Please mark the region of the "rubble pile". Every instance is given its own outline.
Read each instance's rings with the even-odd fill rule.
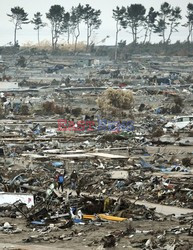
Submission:
[[[3,244],[16,243],[20,246],[44,246],[48,248],[51,243],[54,249],[62,248],[81,249],[125,248],[138,249],[189,249],[193,248],[192,232],[193,186],[192,182],[193,152],[193,98],[192,85],[186,79],[193,79],[190,71],[185,72],[184,65],[189,65],[190,58],[170,58],[170,71],[164,66],[166,60],[161,57],[143,58],[133,58],[126,64],[112,64],[107,60],[98,58],[99,63],[88,66],[77,63],[78,57],[83,63],[87,59],[77,54],[77,58],[49,55],[43,64],[32,58],[30,65],[23,68],[17,66],[18,73],[16,78],[13,60],[7,55],[2,58],[7,65],[6,76],[2,77],[2,85],[12,80],[16,81],[16,89],[7,84],[7,89],[0,89],[0,229],[0,240]],[[184,61],[183,71],[175,61]],[[155,60],[159,60],[158,67],[154,65]],[[70,66],[58,67],[65,63]],[[13,233],[15,241],[10,237]]]

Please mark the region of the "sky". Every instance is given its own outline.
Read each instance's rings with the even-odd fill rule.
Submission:
[[[99,30],[96,31],[92,38],[95,44],[102,45],[113,45],[115,42],[115,22],[112,18],[112,9],[116,8],[116,6],[127,6],[131,4],[140,4],[144,5],[147,10],[152,6],[155,10],[159,10],[160,6],[164,1],[152,0],[140,0],[142,1],[134,0],[68,0],[1,0],[0,13],[0,46],[6,46],[9,42],[13,42],[13,37],[14,25],[9,20],[7,14],[11,13],[11,8],[16,6],[23,7],[25,11],[29,14],[29,19],[33,18],[34,13],[39,12],[43,13],[43,21],[47,23],[47,26],[41,30],[40,35],[41,41],[51,41],[51,34],[49,20],[46,19],[45,13],[47,13],[52,5],[58,4],[63,6],[67,12],[70,10],[72,6],[77,6],[80,2],[82,5],[89,4],[94,8],[101,10],[102,14],[101,13],[102,24]],[[37,32],[32,28],[34,28],[33,24],[22,25],[22,30],[17,30],[17,39],[20,45],[22,45],[30,42],[35,44],[37,41]],[[186,21],[186,17],[185,19],[187,5],[191,0],[185,0],[181,1],[177,0],[168,0],[167,2],[173,6],[179,6],[182,10],[182,14],[183,18],[181,22],[184,24]],[[179,40],[184,41],[187,37],[187,28],[179,27],[179,32],[174,33],[172,36],[172,42]],[[128,43],[132,41],[132,36],[129,29],[127,30],[122,30],[119,36],[119,40],[126,40]],[[82,23],[81,29],[81,33],[80,40],[86,42],[86,27]],[[152,38],[152,42],[158,42],[162,39],[156,34],[153,34]],[[61,35],[59,43],[65,43],[66,39],[66,35]],[[109,35],[109,38],[104,42],[106,43],[101,43],[102,40]],[[142,33],[139,34],[142,36]]]

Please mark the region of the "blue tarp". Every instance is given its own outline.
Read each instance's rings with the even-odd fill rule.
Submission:
[[[45,221],[44,220],[42,221],[32,221],[31,224],[38,225],[45,225]]]
[[[59,167],[63,166],[63,162],[52,162],[52,166],[57,167]]]
[[[152,168],[151,164],[150,164],[143,159],[141,157],[140,163],[143,168]]]

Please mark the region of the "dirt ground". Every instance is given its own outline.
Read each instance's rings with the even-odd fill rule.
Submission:
[[[96,225],[92,224],[84,225],[75,225],[67,229],[62,229],[54,228],[51,232],[47,233],[40,227],[38,227],[34,230],[26,225],[23,219],[14,219],[3,217],[5,218],[0,218],[0,225],[7,221],[11,224],[16,224],[18,228],[22,229],[22,232],[17,234],[8,234],[1,232],[0,235],[0,249],[26,250],[31,249],[43,250],[46,249],[72,249],[76,250],[87,249],[92,249],[94,250],[103,249],[102,238],[106,235],[111,234],[118,235],[121,231],[125,231],[130,223],[135,230],[136,231],[120,238],[116,243],[116,247],[112,248],[117,250],[124,249],[148,249],[143,247],[144,243],[151,238],[156,238],[164,233],[165,230],[169,231],[173,228],[178,227],[182,228],[189,227],[189,225],[179,225],[178,221],[174,219],[174,221],[151,221],[147,220],[128,222],[103,222]],[[193,244],[193,238],[186,233],[174,234],[167,232],[165,238],[168,244],[178,240],[188,241]],[[33,241],[24,244],[24,240],[29,239],[29,235],[34,237]],[[41,235],[41,237],[35,237]]]

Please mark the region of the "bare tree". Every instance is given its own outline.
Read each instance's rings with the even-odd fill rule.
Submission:
[[[145,18],[144,22],[145,34],[143,43],[145,44],[146,42],[148,37],[149,37],[148,41],[150,44],[151,39],[152,31],[154,27],[156,19],[158,15],[158,12],[155,11],[153,7],[150,7],[149,11],[146,17]]]
[[[123,22],[124,16],[126,12],[126,8],[125,7],[119,8],[117,5],[116,9],[113,9],[113,18],[116,22],[116,32],[115,45],[115,49],[114,60],[117,61],[118,44],[118,40],[119,32],[121,31],[121,27],[122,27],[126,28],[126,24],[124,23]]]
[[[100,10],[96,10],[93,8],[88,4],[85,5],[83,12],[84,10],[83,19],[86,24],[87,28],[87,51],[90,45],[90,39],[93,31],[99,28],[102,22],[100,18],[101,12]]]
[[[132,32],[133,39],[133,43],[137,43],[138,37],[138,32],[139,32],[138,28],[141,26],[143,26],[143,22],[144,24],[146,10],[144,6],[140,4],[130,4],[132,5],[128,6],[126,11],[125,18],[125,22],[127,23],[127,27],[130,27]]]
[[[187,17],[187,23],[182,26],[188,27],[188,33],[187,42],[193,41],[193,4],[191,3],[190,2],[187,6],[187,14],[186,19]]]
[[[32,23],[35,25],[34,29],[37,30],[38,42],[39,45],[40,41],[40,29],[46,26],[46,23],[43,23],[42,18],[42,14],[39,12],[38,12],[34,14],[34,17],[31,22]]]
[[[46,17],[50,20],[51,24],[51,28],[52,42],[52,48],[55,49],[56,49],[59,37],[63,32],[63,21],[64,13],[65,11],[63,7],[59,5],[55,5],[51,6],[49,11],[50,12],[46,13]]]
[[[24,9],[18,6],[17,7],[11,8],[11,14],[7,14],[7,17],[8,15],[11,19],[9,20],[14,23],[14,46],[17,45],[17,30],[22,29],[22,25],[24,24],[28,24],[29,23],[28,19],[28,15],[24,10]]]
[[[71,13],[67,12],[64,14],[63,23],[63,29],[66,33],[67,31],[67,42],[69,45],[70,41],[70,27],[71,29],[70,22],[70,14]]]
[[[83,5],[79,4],[77,7],[72,7],[71,14],[71,20],[72,32],[74,33],[75,39],[74,51],[76,52],[77,48],[78,39],[80,35],[80,23],[82,22],[84,13],[84,9]]]
[[[169,25],[168,20],[170,18],[172,10],[171,5],[166,2],[165,2],[161,5],[159,13],[159,18],[156,25],[155,26],[154,32],[159,34],[160,38],[161,36],[162,38],[163,43],[165,43],[167,39],[166,38],[166,34],[167,26]]]
[[[171,7],[170,3],[164,2],[161,6],[159,14],[159,18],[156,25],[155,26],[154,32],[159,34],[162,38],[163,43],[167,43],[171,42],[171,36],[173,33],[178,31],[177,28],[181,22],[178,21],[182,19],[181,14],[181,9],[178,7]],[[169,34],[167,38],[166,36],[166,32],[169,27]]]
[[[169,43],[171,42],[171,36],[174,32],[178,32],[177,26],[178,27],[180,23],[180,21],[182,18],[181,14],[181,10],[180,7],[174,7],[176,8],[172,8],[171,15],[169,19],[169,35],[166,42]]]

